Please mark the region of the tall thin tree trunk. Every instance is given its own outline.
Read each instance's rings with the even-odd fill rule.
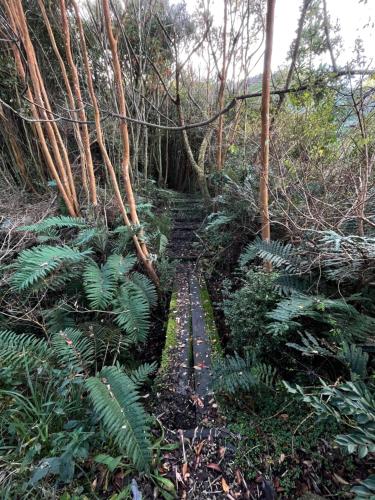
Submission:
[[[224,96],[227,73],[228,68],[227,53],[227,31],[228,9],[228,0],[224,0],[224,14],[223,37],[223,51],[222,68],[219,77],[220,83],[219,87],[218,102],[218,110],[221,111],[224,106]],[[221,114],[218,120],[218,124],[216,132],[217,139],[216,142],[216,168],[218,171],[222,170],[224,161],[223,148],[223,138],[224,120],[224,116],[225,115]]]
[[[58,189],[63,198],[69,213],[73,216],[77,216],[77,209],[72,198],[69,185],[66,176],[61,178],[55,165],[58,163],[61,168],[62,163],[59,151],[58,155],[60,162],[51,155],[40,119],[48,119],[43,109],[43,104],[39,90],[39,82],[38,75],[34,69],[37,64],[30,39],[28,33],[23,10],[22,5],[19,0],[15,0],[12,6],[5,0],[3,2],[7,12],[9,21],[14,32],[19,34],[23,38],[26,55],[29,65],[35,87],[35,100],[31,88],[28,84],[25,93],[31,104],[31,111],[35,121],[34,126],[47,167],[55,181]],[[22,81],[26,84],[26,73],[18,48],[14,44],[12,48],[16,64],[17,71]],[[52,135],[52,140],[57,147],[56,138]],[[47,121],[45,125],[51,125]]]
[[[86,123],[87,119],[81,92],[78,71],[73,59],[70,40],[70,30],[66,11],[65,0],[60,0],[60,7],[66,54],[68,63],[71,70],[74,92],[78,107],[78,116],[81,123],[78,127],[77,134],[83,147],[83,155],[81,152],[82,170],[83,175],[88,174],[90,199],[91,203],[96,207],[97,203],[96,182],[92,157],[91,153],[89,131],[88,127]]]
[[[303,3],[299,20],[298,25],[296,37],[293,43],[293,47],[290,67],[289,68],[284,88],[286,90],[288,90],[290,86],[295,69],[299,50],[301,41],[304,23],[307,11],[310,4],[312,0],[303,0]],[[283,103],[285,99],[287,94],[283,92],[280,96],[278,104],[277,103],[276,114],[280,110]]]
[[[274,17],[276,0],[267,0],[267,7],[266,30],[266,42],[264,60],[264,65],[262,85],[262,96],[261,119],[262,123],[261,140],[261,164],[260,187],[260,195],[261,231],[262,239],[266,241],[270,241],[270,228],[269,205],[269,140],[270,118],[270,93],[271,71],[272,48],[273,42]],[[266,269],[271,271],[271,263],[266,261]]]
[[[103,159],[105,165],[108,172],[119,208],[126,226],[132,230],[132,222],[129,218],[123,201],[118,183],[115,170],[110,159],[105,145],[101,123],[101,118],[100,111],[94,88],[92,74],[89,62],[87,49],[83,27],[78,7],[76,0],[71,0],[75,11],[81,47],[82,57],[87,79],[88,90],[93,107],[96,131],[97,133],[97,140]],[[139,241],[137,235],[133,235],[133,241],[135,245],[137,253],[148,273],[155,283],[158,284],[159,280],[151,262],[148,258],[147,254],[143,249],[144,244]]]

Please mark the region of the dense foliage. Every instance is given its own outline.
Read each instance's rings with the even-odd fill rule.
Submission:
[[[159,387],[152,379],[158,370],[165,334],[165,317],[176,268],[191,273],[201,269],[216,309],[209,309],[211,338],[215,344],[210,399],[216,414],[204,425],[225,427],[242,437],[231,468],[232,480],[251,498],[300,498],[308,491],[331,497],[374,498],[373,458],[375,451],[374,367],[375,297],[375,150],[374,70],[359,38],[346,62],[343,37],[326,0],[302,0],[295,38],[288,54],[288,62],[272,72],[271,99],[265,98],[267,60],[263,75],[253,74],[271,34],[265,19],[273,0],[230,0],[182,3],[166,0],[86,1],[0,0],[0,429],[0,498],[140,499],[140,484],[151,498],[188,498],[190,475],[183,436],[171,433],[179,443],[168,444],[160,417],[173,409],[158,411]],[[196,234],[190,253],[178,264],[167,257],[173,217],[178,245],[183,246],[186,228]],[[211,458],[206,467],[222,475],[210,484],[234,498],[218,462],[224,461],[225,447],[220,447],[221,458]],[[202,209],[185,206],[182,218],[176,192],[200,196]],[[181,311],[177,311],[166,337],[174,344]],[[195,416],[203,403],[195,392],[188,396]],[[183,463],[180,471],[170,453],[181,445]],[[354,19],[355,9],[370,9],[370,1],[351,0]],[[183,346],[190,352],[188,371],[202,370],[202,364],[194,364],[191,345]],[[195,470],[199,469],[202,445],[194,441]],[[182,307],[174,289],[172,307]],[[164,351],[163,370],[169,365]]]

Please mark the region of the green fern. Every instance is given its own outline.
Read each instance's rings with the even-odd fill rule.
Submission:
[[[213,366],[213,387],[215,391],[233,394],[240,390],[248,391],[260,384],[266,385],[270,387],[273,383],[276,375],[275,369],[267,365],[261,363],[257,363],[253,358],[248,355],[243,358],[236,353],[234,356],[230,356],[217,360]]]
[[[85,228],[80,231],[75,239],[74,238],[73,244],[78,247],[83,246],[89,243],[93,240],[98,236],[98,228],[94,227],[92,228]]]
[[[96,309],[105,309],[112,301],[116,287],[116,280],[113,269],[109,263],[109,261],[100,268],[95,261],[91,261],[86,264],[83,275],[84,279],[84,288],[91,308]]]
[[[147,423],[147,415],[139,401],[139,396],[136,386],[130,378],[117,367],[104,367],[98,377],[90,377],[86,382],[87,387],[96,412],[102,421],[105,428],[115,441],[128,455],[138,469],[145,472],[149,469],[151,458],[150,444],[148,436],[149,430]]]
[[[115,305],[116,321],[119,326],[125,330],[129,337],[134,342],[144,342],[146,341],[149,328],[149,323],[150,305],[143,292],[136,285],[129,281],[120,287],[120,290]]]
[[[66,330],[53,334],[51,341],[54,353],[58,359],[60,366],[80,372],[83,371],[88,371],[95,361],[95,351],[92,339],[85,337],[79,330],[73,329],[66,329]]]
[[[304,334],[300,333],[301,340],[303,345],[301,345],[294,343],[287,343],[286,345],[295,349],[303,353],[304,356],[312,357],[317,355],[330,357],[334,357],[337,355],[333,352],[321,346],[317,339],[314,336],[307,332],[304,332]]]
[[[79,218],[67,216],[56,216],[47,218],[40,222],[35,224],[25,226],[21,226],[16,230],[21,231],[28,231],[32,232],[41,233],[45,232],[52,228],[82,228],[86,226],[86,222],[83,218]]]
[[[274,283],[275,287],[279,292],[282,295],[288,296],[294,293],[306,293],[308,289],[310,284],[308,280],[299,276],[291,274],[283,274],[276,277]]]
[[[116,280],[123,280],[125,276],[129,273],[136,263],[138,258],[133,254],[129,254],[125,256],[120,255],[116,254],[113,254],[108,257],[107,264],[106,262],[108,268],[113,275]]]
[[[127,338],[119,327],[109,322],[104,324],[97,321],[89,321],[78,325],[77,325],[81,331],[93,341],[95,347],[96,357],[100,356],[101,360],[104,365],[105,358],[109,356],[115,355],[127,349],[134,344]]]
[[[134,286],[140,291],[148,302],[150,307],[154,307],[157,302],[157,294],[155,286],[151,280],[146,276],[137,272],[133,272],[129,278]]]
[[[239,260],[240,266],[243,267],[256,257],[258,256],[264,260],[271,262],[277,268],[283,267],[287,272],[297,272],[301,265],[300,261],[294,253],[294,247],[290,244],[285,244],[279,241],[267,241],[256,238],[254,242],[246,247]]]
[[[38,338],[29,334],[18,334],[8,330],[0,331],[0,362],[2,370],[9,369],[14,372],[20,369],[24,370],[25,365],[26,363],[29,371],[36,370],[41,370],[44,366],[48,365],[48,361],[50,357],[49,347],[45,339]]]
[[[75,324],[74,318],[72,316],[72,310],[69,306],[64,300],[59,303],[55,304],[53,308],[49,309],[45,309],[42,313],[47,325],[48,333],[55,333],[68,328],[74,328]]]
[[[90,254],[91,250],[81,251],[65,246],[38,246],[33,248],[24,250],[19,254],[15,264],[15,272],[10,280],[16,291],[22,291],[35,285],[41,282],[54,272],[61,270],[64,265],[71,264],[75,264],[87,258]],[[69,276],[55,276],[53,277],[63,283]]]
[[[374,331],[375,325],[375,319],[360,313],[351,305],[344,300],[340,299],[328,299],[322,296],[309,296],[295,293],[289,298],[282,300],[273,311],[266,314],[268,318],[294,329],[301,325],[296,321],[292,321],[301,318],[309,318],[326,325],[329,329],[340,333],[342,340],[364,339]],[[274,329],[275,325],[273,323],[267,327],[270,332]]]
[[[151,374],[155,372],[157,369],[158,365],[157,361],[152,363],[145,363],[139,366],[136,370],[132,370],[129,374],[129,377],[132,381],[137,387],[142,385],[147,382]]]
[[[222,212],[218,212],[216,213],[210,214],[207,219],[207,225],[205,226],[205,230],[208,231],[216,230],[218,229],[222,229],[221,226],[226,225],[233,221],[234,217],[235,216],[229,216],[224,214],[226,213]]]
[[[362,350],[361,347],[354,344],[348,344],[347,342],[343,342],[342,348],[337,357],[341,361],[350,368],[351,376],[352,380],[364,379],[367,374],[367,366],[369,358],[369,355]]]

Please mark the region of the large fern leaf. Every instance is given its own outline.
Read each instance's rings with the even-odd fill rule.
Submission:
[[[15,271],[11,279],[11,282],[17,292],[29,288],[47,278],[52,273],[62,268],[63,264],[75,264],[90,256],[91,250],[81,251],[65,246],[41,246],[43,245],[29,249],[23,250],[19,255],[15,264]]]
[[[252,372],[252,361],[248,358],[242,358],[237,354],[221,359],[216,361],[213,367],[213,387],[215,391],[225,392],[231,394],[233,394],[240,389],[243,390],[248,390],[252,387],[257,386],[259,382]]]
[[[49,347],[46,341],[29,334],[18,334],[8,330],[0,331],[0,361],[1,369],[8,369],[12,372],[16,371],[21,368],[24,370],[26,365],[29,371],[36,369],[40,370],[47,364],[50,357]]]
[[[246,247],[245,250],[241,256],[239,262],[241,267],[245,266],[248,262],[252,260],[257,256],[272,263],[277,268],[283,267],[287,272],[295,272],[299,269],[300,263],[299,259],[295,255],[293,246],[290,244],[285,244],[280,241],[267,241],[256,238],[254,242]]]
[[[86,264],[84,271],[84,288],[91,307],[94,309],[105,309],[111,302],[113,298],[116,286],[116,280],[112,268],[108,264],[108,262],[100,268],[96,262],[91,261]]]
[[[125,330],[131,340],[135,342],[143,342],[146,340],[149,328],[149,320],[150,306],[142,291],[131,282],[130,281],[121,286],[116,302],[115,313],[116,311],[116,321],[119,326]]]
[[[21,231],[29,231],[33,232],[40,233],[44,232],[52,228],[82,228],[86,226],[86,222],[83,218],[79,218],[67,216],[56,216],[47,218],[40,222],[30,225],[25,226],[21,226],[16,230]]]
[[[155,286],[151,280],[146,276],[137,272],[135,272],[130,275],[130,279],[133,284],[142,293],[149,303],[150,307],[154,307],[157,302],[157,294]]]
[[[139,396],[135,385],[128,376],[116,367],[104,367],[100,373],[99,377],[91,377],[85,382],[95,409],[103,423],[104,427],[119,446],[126,451],[129,457],[140,471],[148,471],[151,459],[150,444],[148,436],[149,430],[147,423],[147,415],[139,401]]]
[[[78,371],[88,371],[95,361],[95,351],[93,343],[91,339],[84,336],[79,330],[73,329],[67,329],[52,335],[52,344],[53,350],[61,365],[64,367]]]
[[[344,342],[341,350],[338,355],[338,359],[342,361],[350,369],[352,380],[364,379],[367,374],[367,366],[369,358],[368,353],[364,352],[361,347],[354,344],[349,344],[346,342]]]
[[[292,320],[305,317],[327,325],[328,330],[334,329],[341,332],[342,340],[364,339],[374,331],[375,327],[375,319],[360,313],[350,304],[341,299],[328,299],[322,296],[309,296],[295,293],[289,298],[280,301],[275,309],[267,314],[267,317],[284,325],[290,324],[291,327],[299,326],[297,322]],[[272,332],[274,323],[267,328]]]
[[[123,279],[127,275],[137,262],[137,257],[133,254],[129,254],[125,256],[120,255],[116,254],[111,254],[108,258],[106,265],[117,281]]]
[[[145,363],[139,366],[136,370],[132,370],[130,374],[129,375],[130,378],[136,386],[140,386],[144,384],[149,378],[151,374],[155,372],[158,366],[157,362],[152,362],[154,363]]]

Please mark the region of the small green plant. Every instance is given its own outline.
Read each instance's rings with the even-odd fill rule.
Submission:
[[[288,383],[283,382],[289,391],[302,397],[303,401],[311,406],[320,420],[327,419],[334,420],[346,427],[347,433],[337,435],[335,439],[338,445],[349,454],[356,453],[360,458],[364,458],[367,454],[375,452],[375,402],[373,390],[368,386],[362,382],[349,382],[336,386],[330,386],[321,379],[321,386],[318,390],[317,394],[307,394],[303,388],[298,385],[291,387]]]

